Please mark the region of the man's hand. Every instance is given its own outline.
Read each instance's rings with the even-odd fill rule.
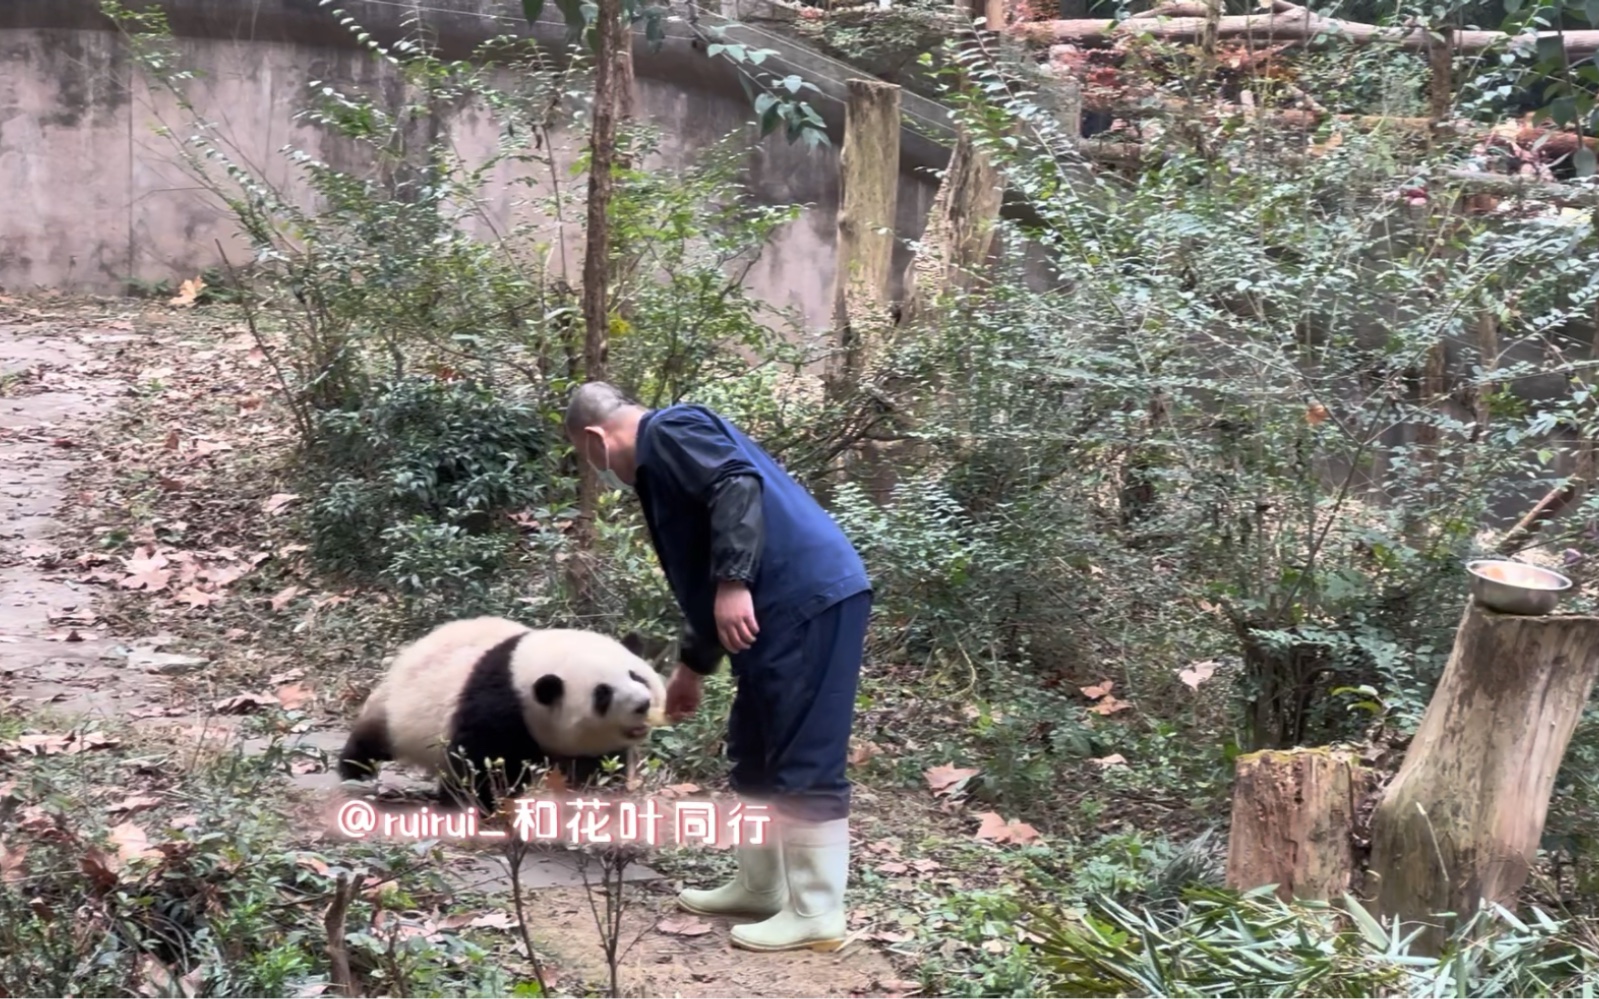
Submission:
[[[759,630],[754,614],[752,597],[745,583],[737,581],[720,581],[714,603],[714,613],[719,639],[724,649],[731,653],[742,652],[754,644]]]
[[[682,664],[678,664],[666,687],[665,709],[669,720],[674,722],[693,714],[697,711],[702,697],[702,677]]]

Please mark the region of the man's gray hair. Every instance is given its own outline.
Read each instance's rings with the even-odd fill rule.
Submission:
[[[583,384],[575,389],[570,396],[565,418],[565,428],[569,437],[574,437],[586,427],[603,424],[619,411],[631,408],[642,408],[618,388],[608,383],[595,381]]]

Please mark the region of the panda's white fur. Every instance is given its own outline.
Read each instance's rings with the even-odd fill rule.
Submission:
[[[665,686],[656,670],[638,655],[636,635],[620,641],[590,630],[534,629],[504,618],[480,617],[445,623],[400,650],[365,703],[340,758],[340,776],[347,780],[372,775],[380,762],[391,761],[422,767],[440,778],[460,771],[463,755],[481,769],[485,759],[504,758],[506,778],[516,783],[524,766],[565,765],[569,781],[584,783],[597,769],[601,760],[643,742],[652,726],[664,722]],[[489,788],[480,782],[476,790],[483,805],[491,805]]]

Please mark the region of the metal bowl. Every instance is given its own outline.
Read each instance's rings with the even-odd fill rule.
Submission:
[[[1556,572],[1529,564],[1514,561],[1485,559],[1469,562],[1466,567],[1471,578],[1471,593],[1480,605],[1502,613],[1521,615],[1545,615],[1556,607],[1561,597],[1572,585],[1571,580]]]

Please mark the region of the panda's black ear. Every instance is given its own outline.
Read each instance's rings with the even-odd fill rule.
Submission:
[[[564,695],[564,683],[561,677],[553,674],[547,674],[535,682],[533,686],[533,694],[537,703],[546,707],[552,706],[561,700]]]
[[[621,644],[632,654],[644,659],[644,649],[645,645],[643,637],[637,631],[631,631],[621,639]]]

